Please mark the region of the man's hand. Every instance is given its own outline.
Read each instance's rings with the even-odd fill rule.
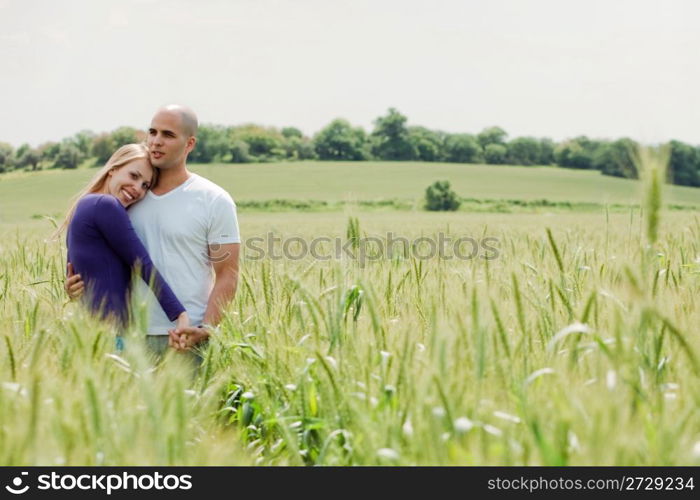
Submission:
[[[210,334],[209,329],[202,327],[191,327],[170,329],[169,331],[169,346],[178,351],[186,351],[194,347],[195,347],[209,338]]]
[[[64,288],[67,294],[72,301],[78,298],[83,294],[84,290],[84,283],[81,278],[81,274],[74,274],[73,267],[71,263],[67,263],[67,276],[65,281]]]

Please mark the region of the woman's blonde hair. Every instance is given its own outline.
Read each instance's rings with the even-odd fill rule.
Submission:
[[[133,161],[139,159],[148,159],[150,164],[149,149],[143,144],[128,144],[117,149],[102,168],[96,173],[92,179],[74,198],[68,211],[66,218],[53,237],[58,237],[62,231],[66,229],[70,223],[74,215],[77,205],[83,196],[88,194],[102,192],[107,181],[110,172],[115,169],[119,169]],[[152,166],[154,172],[150,186],[156,185],[158,175],[158,169]]]

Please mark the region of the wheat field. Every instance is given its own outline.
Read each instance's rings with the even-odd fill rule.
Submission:
[[[249,214],[241,228],[250,237],[272,232],[284,240],[325,235],[351,240],[392,230],[409,238],[487,234],[497,240],[498,256],[494,259],[448,260],[395,252],[394,256],[361,261],[344,256],[321,261],[307,255],[296,259],[244,258],[238,293],[198,375],[194,376],[175,354],[156,369],[137,349],[117,357],[113,348],[113,331],[88,317],[78,304],[67,303],[62,289],[63,245],[43,239],[50,231],[6,232],[0,245],[0,327],[3,335],[0,402],[0,456],[3,464],[302,464],[683,465],[700,463],[700,387],[698,379],[698,217],[688,213],[662,213],[657,243],[649,246],[644,217],[632,210],[629,214],[480,215],[414,213],[410,222],[404,213],[368,214]]]
[[[360,210],[352,206],[324,213],[239,211],[244,248],[238,292],[197,372],[174,352],[156,366],[139,345],[146,321],[138,304],[129,350],[117,355],[112,328],[89,317],[79,304],[68,302],[63,291],[64,244],[48,239],[54,228],[49,218],[0,226],[0,465],[700,465],[700,304],[700,220],[695,210],[667,211],[661,201],[660,177],[649,176],[641,185],[645,188],[637,206],[618,211],[511,213],[430,213],[419,210]],[[430,244],[460,240],[490,244],[463,258],[430,250]],[[387,251],[387,239],[401,237],[410,244]]]

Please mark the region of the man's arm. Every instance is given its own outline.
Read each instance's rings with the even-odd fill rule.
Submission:
[[[209,245],[209,258],[212,263],[215,274],[215,283],[209,298],[204,318],[204,323],[209,325],[216,326],[220,323],[223,309],[233,300],[237,289],[239,270],[239,261],[240,243],[234,243],[230,244]]]
[[[222,244],[209,245],[209,258],[215,273],[215,283],[209,298],[204,318],[205,328],[194,327],[169,330],[169,342],[172,347],[178,350],[186,350],[207,339],[211,335],[206,326],[216,326],[221,322],[222,311],[233,299],[237,289],[239,270],[239,264],[240,243]]]
[[[81,278],[81,274],[74,274],[73,265],[69,262],[67,265],[67,274],[66,279],[64,283],[64,288],[67,294],[71,300],[74,300],[81,296],[84,291],[84,283]]]

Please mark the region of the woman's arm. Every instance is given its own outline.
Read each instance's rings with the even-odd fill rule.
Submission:
[[[99,230],[109,245],[122,260],[132,268],[138,267],[142,278],[152,289],[165,313],[171,321],[175,321],[186,310],[180,302],[154,265],[147,251],[134,230],[126,211],[117,199],[111,196],[105,195],[95,204],[95,221]],[[182,324],[184,317],[177,322]]]

